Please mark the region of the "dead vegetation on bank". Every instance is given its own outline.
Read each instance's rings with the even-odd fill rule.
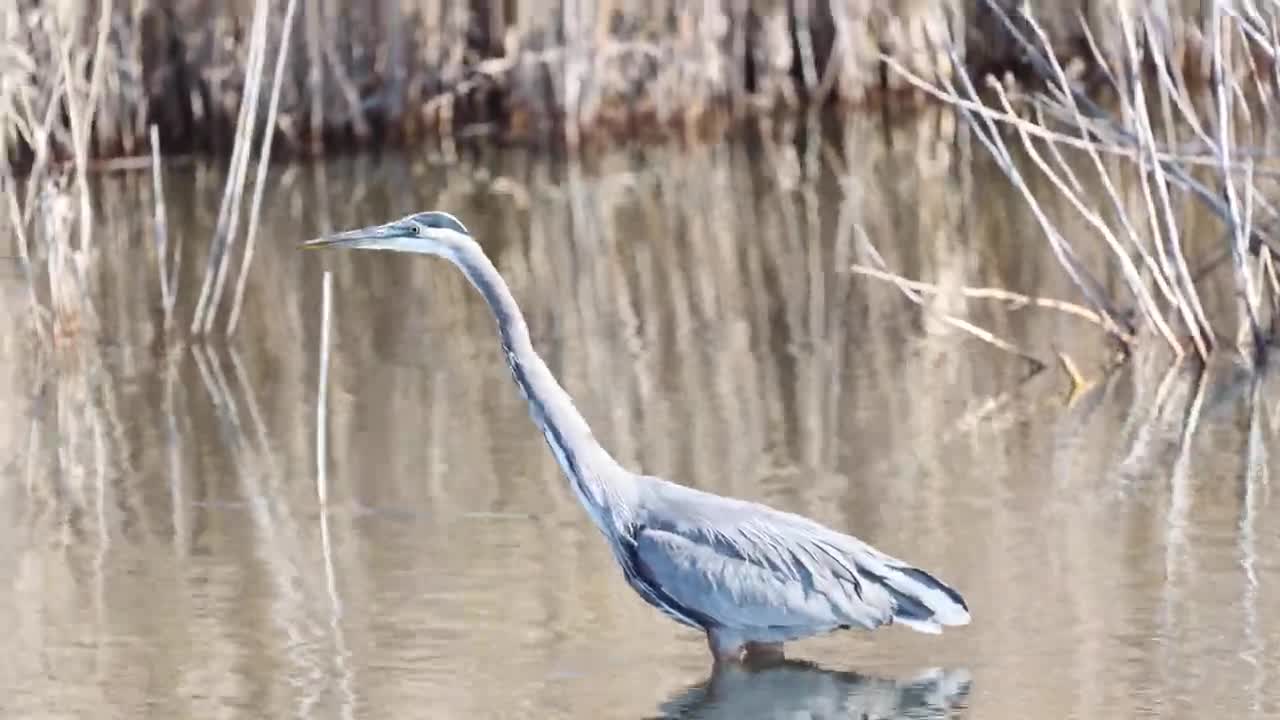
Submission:
[[[605,2],[406,2],[391,0],[346,5],[335,0],[217,3],[183,0],[162,4],[133,0],[18,2],[0,7],[0,188],[21,264],[28,271],[33,325],[43,338],[69,338],[94,325],[85,269],[95,257],[90,173],[107,168],[155,172],[157,260],[166,330],[183,325],[194,336],[236,331],[255,249],[266,171],[272,155],[311,155],[346,147],[396,144],[429,134],[446,143],[479,133],[540,139],[577,147],[592,133],[692,135],[731,117],[831,100],[859,102],[882,85],[876,49],[899,44],[903,59],[927,77],[946,67],[945,58],[908,52],[943,15],[944,4],[911,3],[891,13],[868,6],[799,2],[652,4],[631,0]],[[168,238],[158,160],[196,152],[229,155],[230,166],[192,317],[173,318],[183,238]]]
[[[1067,59],[1088,59],[1095,51],[1114,62],[1127,52],[1126,34],[1116,18],[1134,11],[1124,2],[1022,3],[1006,0],[907,0],[895,3],[844,0],[673,1],[395,0],[289,2],[281,1],[14,0],[0,8],[0,139],[9,165],[25,171],[49,162],[91,162],[97,167],[146,167],[151,124],[170,154],[233,154],[248,121],[279,136],[277,153],[315,154],[353,146],[384,146],[428,137],[447,140],[483,134],[574,146],[599,138],[699,134],[746,115],[833,104],[849,107],[900,95],[924,97],[902,74],[890,71],[883,56],[929,82],[945,83],[954,73],[950,47],[975,74],[1010,71],[1034,76],[1038,70],[1024,43],[1028,27],[1013,8],[1031,4],[1048,45]],[[1212,76],[1209,25],[1220,6],[1252,44],[1266,44],[1271,6],[1261,3],[1176,0],[1145,9],[1179,73],[1201,79]],[[273,114],[265,100],[269,86],[278,97]]]
[[[260,0],[236,2],[105,0],[90,2],[18,0],[0,10],[3,86],[0,92],[0,128],[11,165],[28,168],[49,156],[71,160],[78,149],[113,166],[144,164],[150,124],[156,124],[170,153],[233,153],[245,120],[271,128],[291,154],[313,154],[350,146],[385,146],[428,135],[446,139],[480,134],[579,145],[593,135],[695,134],[752,112],[834,102],[858,103],[889,89],[877,53],[889,52],[925,76],[949,71],[949,61],[924,43],[926,36],[944,31],[953,0],[880,4],[795,0],[668,2],[560,0],[556,2],[473,0],[466,2],[386,0],[352,3],[324,0],[298,4]],[[269,82],[280,89],[276,115],[254,101]],[[270,70],[284,55],[291,58],[281,74]]]
[[[1150,337],[1180,357],[1234,344],[1252,362],[1260,362],[1274,333],[1280,287],[1274,257],[1271,149],[1279,36],[1275,9],[1250,2],[1183,3],[1108,15],[1092,4],[1086,15],[1055,5],[1029,12],[995,0],[907,2],[888,10],[866,3],[791,2],[670,4],[559,2],[551,13],[536,3],[375,2],[359,12],[336,2],[210,4],[184,0],[160,8],[137,0],[100,0],[94,3],[18,2],[0,9],[0,136],[6,147],[0,174],[5,216],[28,279],[32,325],[43,338],[73,337],[96,325],[86,269],[95,259],[90,173],[103,167],[150,169],[154,186],[154,262],[167,331],[234,334],[243,308],[270,158],[356,143],[385,144],[427,134],[446,139],[481,133],[546,137],[574,145],[599,132],[696,131],[710,120],[815,103],[858,104],[877,94],[906,92],[950,104],[1031,207],[1055,258],[1080,297],[1058,300],[1001,288],[959,288],[962,296],[1064,311],[1092,322],[1127,352]],[[228,151],[230,162],[191,317],[174,318],[184,243],[168,233],[160,159],[195,150]],[[1230,317],[1212,315],[1201,297],[1204,283],[1226,272],[1235,284],[1238,302]],[[1221,221],[1220,238],[1189,237],[1179,222],[1194,203],[1209,206]],[[877,264],[857,271],[895,282],[916,302],[940,289]],[[1047,202],[1070,204],[1085,221],[1089,233],[1067,233],[1042,209]],[[962,329],[1029,358],[1039,358],[965,320]],[[1033,192],[1028,173],[1048,178],[1051,191]],[[1085,175],[1101,181],[1105,197],[1085,193]],[[1023,83],[985,72],[1015,66]],[[1104,276],[1122,277],[1124,293],[1108,292]],[[1101,266],[1081,243],[1105,247]]]
[[[961,288],[961,294],[1063,311],[1088,319],[1114,340],[1126,355],[1147,339],[1167,346],[1178,360],[1189,354],[1203,362],[1219,347],[1233,347],[1249,366],[1261,365],[1276,337],[1280,298],[1275,229],[1280,216],[1276,203],[1276,101],[1280,24],[1275,6],[1215,1],[1207,4],[1207,31],[1189,45],[1186,34],[1174,34],[1168,17],[1149,7],[1116,17],[1124,51],[1109,57],[1091,32],[1086,34],[1093,74],[1106,82],[1090,94],[1053,47],[1049,33],[1026,8],[1009,12],[991,0],[982,1],[1019,44],[1037,83],[1025,91],[1015,82],[973,77],[963,70],[957,45],[949,38],[939,38],[960,71],[938,83],[922,77],[891,57],[883,58],[890,70],[929,95],[954,107],[971,132],[1027,203],[1038,222],[1048,249],[1077,291],[1080,304],[987,288]],[[1205,287],[1226,272],[1234,287],[1233,311],[1210,314]],[[1046,204],[1068,205],[1084,222],[1087,232],[1068,232],[1044,210]],[[931,285],[899,277],[883,267],[857,266],[855,271],[895,282],[909,296]],[[1196,205],[1207,209],[1220,223],[1207,238],[1183,227]],[[1121,293],[1108,293],[1103,276],[1121,277]],[[1061,364],[1074,379],[1080,377],[1068,355],[1060,353]],[[1203,84],[1187,77],[1188,64],[1205,72]],[[983,338],[1021,355],[1020,349],[997,338]],[[1044,181],[1038,194],[1027,180],[1032,173]],[[1080,245],[1096,243],[1105,250],[1098,254]],[[1102,197],[1086,192],[1085,186],[1103,188]],[[1102,265],[1082,258],[1104,256]]]

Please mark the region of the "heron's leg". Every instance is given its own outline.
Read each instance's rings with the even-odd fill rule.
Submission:
[[[713,655],[716,664],[725,663],[737,663],[741,662],[746,644],[745,640],[741,636],[722,629],[714,628],[707,630],[708,645]]]
[[[785,659],[784,646],[782,642],[748,642],[745,646],[745,653],[747,657],[753,660],[776,661]]]

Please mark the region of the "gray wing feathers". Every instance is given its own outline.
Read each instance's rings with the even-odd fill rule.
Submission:
[[[790,630],[805,634],[847,626],[870,628],[897,621],[922,632],[939,632],[942,625],[963,625],[970,617],[961,597],[937,579],[850,536],[829,529],[810,520],[753,503],[724,498],[665,483],[658,495],[663,505],[649,509],[635,533],[636,556],[649,578],[674,600],[728,627],[764,629],[786,636]]]
[[[789,627],[799,631],[810,631],[814,628],[834,628],[853,624],[870,628],[888,621],[887,605],[878,608],[859,601],[855,584],[829,576],[797,556],[787,557],[773,548],[763,547],[748,555],[739,552],[742,547],[706,542],[706,538],[694,538],[664,530],[647,528],[636,534],[636,552],[646,572],[668,594],[682,605],[692,608],[725,626],[741,628],[769,628],[784,633]]]

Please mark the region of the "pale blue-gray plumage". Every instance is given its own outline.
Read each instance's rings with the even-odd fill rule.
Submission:
[[[417,213],[385,224],[340,233],[305,243],[307,247],[331,246],[411,252],[442,257],[458,267],[487,302],[495,318],[509,368],[534,420],[584,508],[607,541],[630,586],[646,601],[679,622],[705,632],[716,661],[743,659],[746,654],[780,654],[783,642],[843,629],[872,629],[895,622],[930,634],[970,620],[967,606],[959,594],[938,579],[859,540],[808,519],[759,504],[709,493],[626,470],[599,444],[573,402],[534,349],[524,318],[505,281],[462,223],[446,212]]]

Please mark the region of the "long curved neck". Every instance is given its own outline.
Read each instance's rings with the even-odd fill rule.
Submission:
[[[560,467],[569,480],[576,494],[601,529],[605,529],[606,521],[623,502],[616,484],[625,481],[629,476],[595,438],[586,421],[533,346],[524,317],[507,284],[490,260],[478,246],[471,246],[458,252],[451,258],[485,299],[496,320],[503,349],[514,381],[528,403],[531,417],[542,432]]]

